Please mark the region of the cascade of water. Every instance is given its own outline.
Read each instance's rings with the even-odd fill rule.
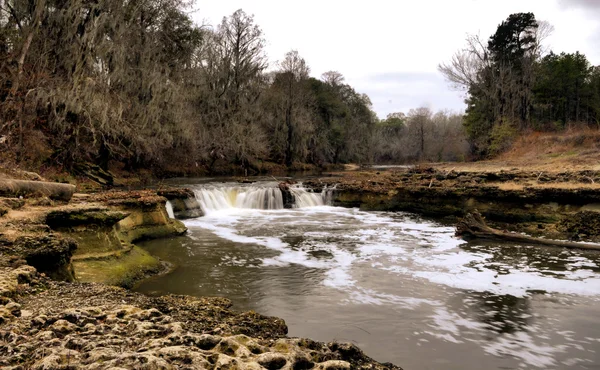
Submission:
[[[266,184],[262,186],[258,185],[246,186],[208,186],[195,190],[195,195],[205,214],[220,210],[237,208],[274,210],[284,208],[283,197],[281,190],[277,187]],[[304,188],[301,183],[290,187],[290,191],[295,199],[295,208],[301,208],[327,205],[331,203],[332,188],[325,188],[319,193],[313,192],[309,189]]]
[[[290,188],[290,190],[294,196],[296,204],[296,208],[312,207],[317,206],[322,206],[331,204],[332,200],[332,188],[324,187],[321,193],[315,193],[302,187],[301,183]]]
[[[281,191],[277,188],[273,187],[241,186],[232,186],[216,187],[212,186],[196,190],[195,194],[204,212],[207,213],[225,209],[237,208],[256,209],[283,209],[283,199]]]
[[[175,219],[174,211],[172,206],[171,202],[167,200],[165,207],[166,207],[167,215],[168,213],[169,218],[174,219]]]

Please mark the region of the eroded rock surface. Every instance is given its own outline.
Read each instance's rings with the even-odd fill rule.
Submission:
[[[96,284],[61,283],[46,281],[48,289],[38,294],[16,295],[16,299],[4,298],[0,306],[0,368],[9,369],[216,369],[400,369],[390,364],[380,364],[367,357],[355,345],[342,343],[321,343],[310,340],[284,337],[288,329],[282,319],[259,315],[253,312],[239,313],[229,310],[230,302],[222,298],[196,298],[181,296],[149,297],[119,288]],[[18,290],[17,286],[29,284],[25,280],[15,285],[13,280],[12,296]],[[28,281],[36,280],[35,271],[27,269]]]

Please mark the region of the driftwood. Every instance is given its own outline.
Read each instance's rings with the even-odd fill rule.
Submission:
[[[74,185],[58,183],[38,181],[17,180],[7,179],[0,179],[0,196],[6,197],[33,196],[46,196],[54,200],[70,201],[75,189]]]
[[[600,244],[582,243],[560,240],[537,238],[526,235],[504,231],[492,228],[487,225],[480,213],[476,211],[473,213],[469,213],[459,221],[456,227],[456,236],[468,238],[494,239],[526,244],[531,244],[583,249],[600,250]]]

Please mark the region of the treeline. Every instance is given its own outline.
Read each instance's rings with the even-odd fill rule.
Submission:
[[[463,125],[463,115],[444,111],[433,112],[428,108],[411,109],[408,114],[400,113],[392,113],[384,120],[379,121],[376,125],[373,136],[373,158],[376,163],[412,163],[426,161],[432,162],[447,161],[465,161],[470,157],[469,146]]]
[[[456,53],[449,62],[440,65],[439,69],[449,81],[467,92],[467,107],[464,118],[464,124],[471,146],[472,153],[479,157],[494,155],[506,149],[517,134],[526,130],[560,130],[575,126],[600,126],[600,66],[592,66],[584,55],[577,53],[572,54],[547,52],[543,46],[543,41],[552,31],[552,26],[545,22],[538,22],[532,13],[519,13],[511,15],[499,25],[495,33],[486,41],[476,36],[468,36],[466,48]]]
[[[184,173],[197,169],[216,170],[223,168],[256,171],[263,169],[266,162],[289,166],[301,163],[322,164],[346,162],[369,162],[372,157],[372,138],[377,120],[368,97],[355,91],[338,72],[327,72],[319,80],[310,76],[308,63],[295,51],[288,52],[277,65],[269,69],[263,33],[252,17],[239,10],[214,27],[197,26],[188,15],[191,3],[185,0],[2,0],[0,4],[0,154],[4,161],[24,162],[31,167],[58,165],[68,169],[80,162],[95,162],[106,168],[114,162],[129,170],[143,167],[171,173]]]

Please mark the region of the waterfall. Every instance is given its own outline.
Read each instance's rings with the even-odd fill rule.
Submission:
[[[283,209],[283,199],[281,191],[276,187],[240,186],[231,186],[217,187],[213,186],[195,190],[195,194],[204,212],[209,213],[219,210],[236,208],[253,209]]]
[[[239,186],[225,185],[221,186],[211,185],[195,189],[195,195],[205,214],[221,210],[232,209],[252,209],[275,210],[284,208],[283,194],[276,184],[266,183],[262,185],[254,184],[250,186]],[[331,203],[332,188],[324,188],[322,192],[316,193],[297,184],[289,188],[291,193],[295,199],[295,208],[300,208],[326,205]]]
[[[295,204],[296,208],[312,207],[317,206],[322,206],[326,205],[331,204],[331,199],[332,189],[328,189],[327,187],[324,187],[321,193],[315,193],[308,189],[302,187],[302,183],[294,186],[290,187],[290,192],[294,195],[295,199]]]
[[[166,204],[165,205],[166,210],[169,218],[171,219],[175,219],[174,211],[172,206],[171,202],[167,200]]]

